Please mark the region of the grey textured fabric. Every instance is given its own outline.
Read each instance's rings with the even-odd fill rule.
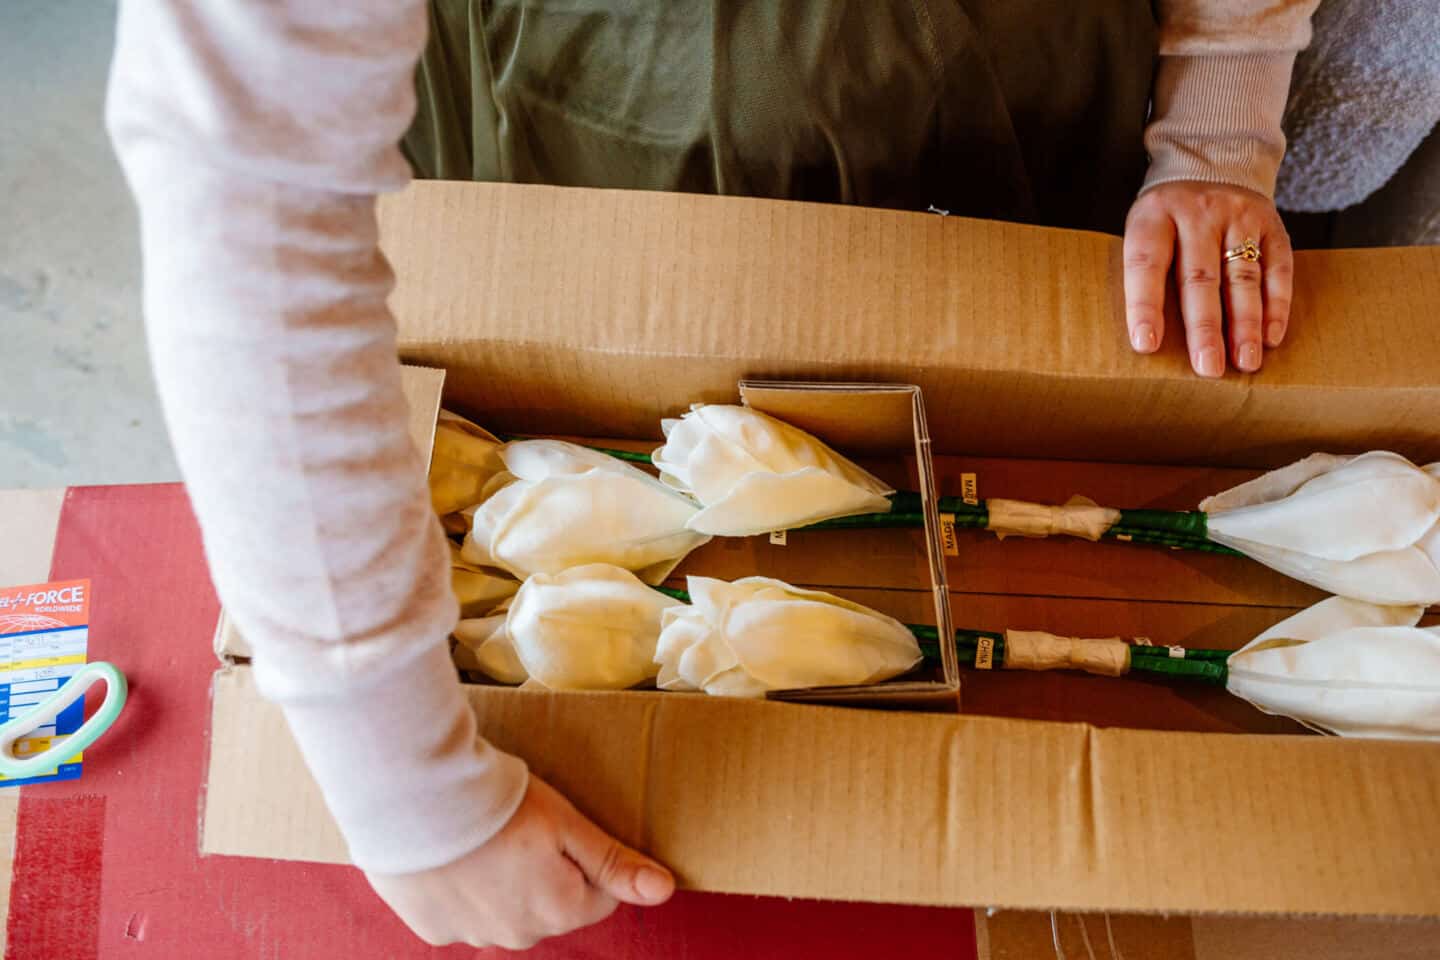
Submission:
[[[1314,212],[1338,210],[1359,203],[1383,186],[1397,172],[1440,119],[1440,0],[1324,0],[1313,18],[1314,38],[1309,49],[1301,53],[1295,65],[1285,123],[1289,149],[1279,172],[1276,196],[1278,206],[1291,211]]]
[[[1386,185],[1361,204],[1346,210],[1336,218],[1331,239],[1335,246],[1356,247],[1411,245],[1440,245],[1440,125],[1439,124]]]

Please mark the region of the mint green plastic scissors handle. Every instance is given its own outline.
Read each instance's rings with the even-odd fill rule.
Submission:
[[[24,714],[0,725],[0,773],[9,778],[23,778],[47,773],[93,744],[110,726],[119,715],[127,697],[127,684],[123,674],[109,662],[92,662],[82,666],[57,690]],[[67,707],[84,696],[89,687],[99,680],[104,680],[107,687],[105,699],[99,709],[75,732],[41,753],[21,758],[14,755],[15,743],[42,725],[53,720]]]

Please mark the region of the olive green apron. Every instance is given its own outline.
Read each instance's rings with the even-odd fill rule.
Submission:
[[[416,75],[420,109],[402,147],[419,177],[705,192],[860,204],[1118,231],[1146,167],[1142,140],[1156,48],[1156,24],[1147,0],[598,0],[432,0],[429,42]]]

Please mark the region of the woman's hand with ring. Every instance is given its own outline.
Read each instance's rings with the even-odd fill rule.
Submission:
[[[1255,372],[1261,368],[1264,348],[1280,345],[1288,327],[1292,290],[1293,258],[1288,235],[1271,198],[1240,187],[1191,181],[1163,183],[1146,191],[1133,204],[1126,222],[1123,259],[1126,318],[1131,344],[1138,353],[1151,353],[1159,348],[1164,332],[1164,307],[1172,271],[1192,367],[1201,376],[1222,377],[1228,361],[1242,372]],[[1244,246],[1247,240],[1258,241],[1260,259],[1237,257],[1226,262],[1225,253]]]

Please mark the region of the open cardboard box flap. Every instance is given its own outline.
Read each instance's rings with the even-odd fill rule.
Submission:
[[[1434,333],[1440,300],[1440,248],[1299,252],[1292,325],[1284,348],[1267,353],[1263,375],[1204,382],[1191,374],[1177,317],[1172,316],[1159,357],[1136,357],[1125,344],[1119,238],[1103,234],[853,207],[680,194],[424,181],[380,204],[383,243],[399,280],[392,300],[407,361],[448,370],[447,403],[486,414],[494,430],[653,438],[658,421],[697,400],[729,402],[739,379],[880,381],[918,384],[926,397],[936,453],[1176,464],[1276,466],[1318,450],[1396,449],[1426,460],[1440,459],[1440,340]]]
[[[1440,455],[1440,341],[1428,328],[1440,291],[1440,250],[1302,254],[1293,341],[1267,361],[1265,376],[1202,384],[1190,377],[1174,330],[1164,357],[1133,358],[1123,344],[1118,296],[1118,241],[1113,237],[882,211],[703,197],[423,182],[382,204],[382,237],[400,280],[393,299],[407,361],[444,368],[446,404],[501,430],[643,439],[695,400],[730,401],[743,378],[917,381],[924,389],[935,450],[953,454],[1269,465],[1315,450],[1391,446],[1417,459]],[[608,830],[671,864],[685,886],[706,890],[919,903],[1133,911],[1440,916],[1440,749],[1428,744],[1147,730],[935,713],[899,713],[656,693],[552,694],[467,686],[485,736],[520,755]],[[275,710],[256,696],[248,666],[231,662],[216,675],[212,749],[202,844],[207,852],[342,862],[346,852]],[[1282,605],[1259,580],[1254,596],[1232,582],[1215,602],[1248,617]],[[440,386],[434,375],[417,405],[417,446],[428,447]],[[1164,567],[1160,578],[1178,584],[1193,568]],[[1124,550],[1076,543],[1065,550]]]

